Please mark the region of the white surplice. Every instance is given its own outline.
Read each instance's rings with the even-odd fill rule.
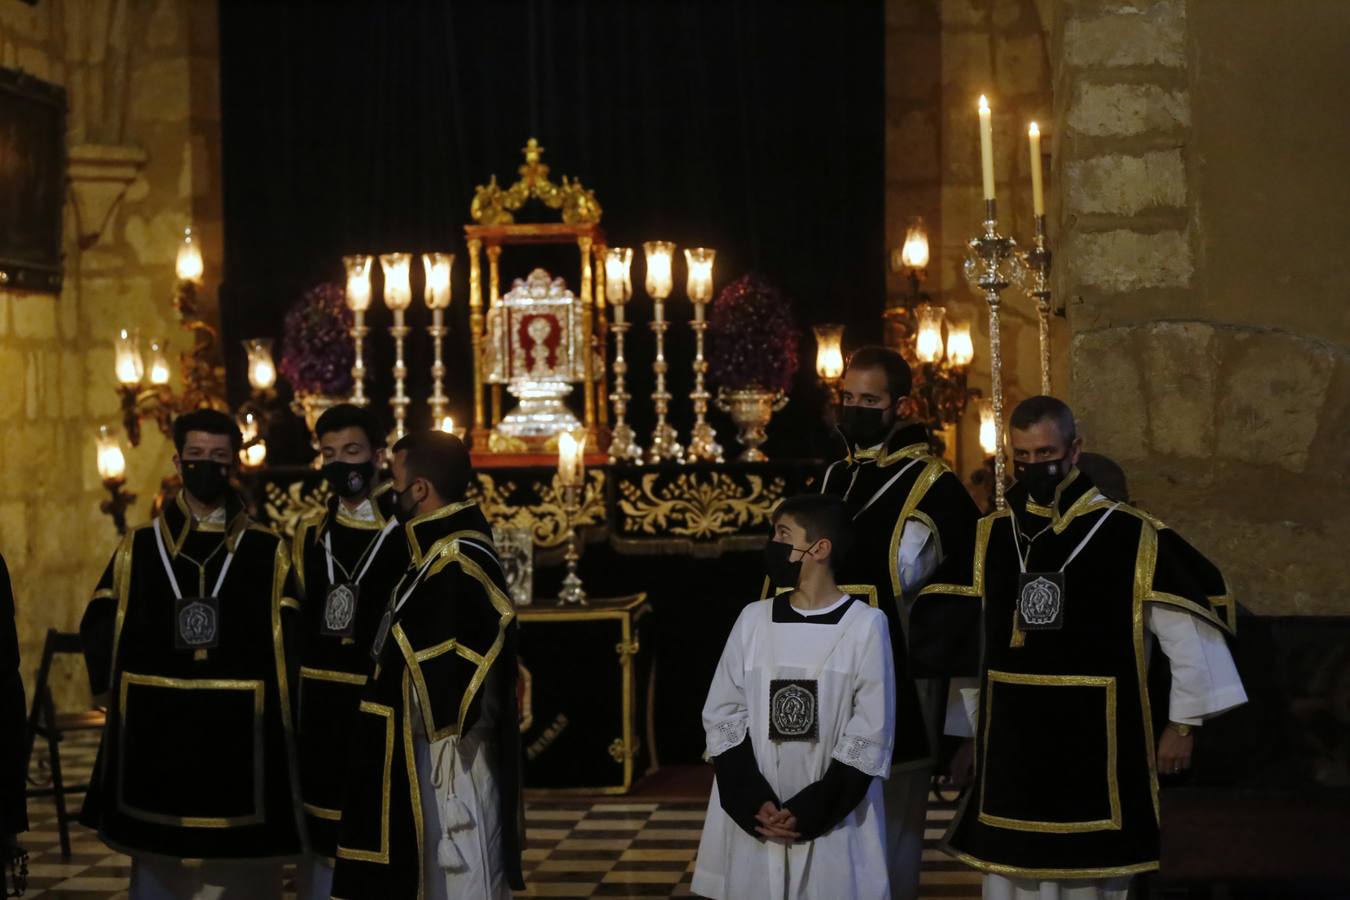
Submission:
[[[833,758],[881,780],[889,776],[894,737],[895,699],[893,660],[885,614],[854,600],[837,624],[772,622],[773,598],[751,604],[742,612],[726,644],[702,712],[709,758],[736,747],[749,736],[759,768],[782,803],[822,777]],[[714,785],[700,844],[693,882],[694,893],[715,898],[872,898],[883,900],[889,896],[881,781],[873,780],[862,803],[837,826],[814,840],[787,845],[747,834],[722,810],[718,790]],[[769,688],[774,679],[817,679],[818,740],[771,742],[769,735]]]

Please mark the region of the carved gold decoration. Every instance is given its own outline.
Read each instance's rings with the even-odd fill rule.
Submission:
[[[538,502],[526,505],[516,502],[515,497],[522,487],[514,481],[504,481],[499,486],[491,474],[478,473],[476,486],[470,491],[490,521],[498,527],[524,529],[532,534],[536,547],[545,549],[562,546],[568,536],[567,517],[562,490],[555,477],[549,483],[533,482],[528,489],[538,496]],[[602,525],[605,520],[604,471],[587,472],[587,478],[573,522],[578,527]]]
[[[583,187],[581,181],[563,176],[561,186],[548,179],[549,167],[540,160],[546,149],[539,145],[537,139],[531,137],[522,151],[526,162],[518,168],[520,179],[504,191],[497,183],[495,175],[491,176],[488,185],[478,185],[471,206],[471,216],[475,222],[485,225],[501,225],[514,223],[512,212],[518,210],[531,198],[537,199],[552,209],[562,209],[562,221],[567,224],[592,224],[600,222],[602,210],[593,192]]]
[[[304,481],[297,481],[285,486],[270,482],[265,485],[265,500],[264,505],[267,519],[274,529],[289,539],[294,537],[299,523],[304,518],[314,513],[321,513],[327,510],[330,490],[326,482],[320,482],[314,489],[306,494]]]
[[[706,539],[742,532],[748,525],[765,522],[786,489],[786,480],[776,477],[767,484],[760,475],[747,475],[744,484],[724,473],[712,472],[705,474],[685,471],[672,480],[660,481],[659,472],[643,475],[640,487],[630,481],[619,482],[622,495],[619,505],[626,517],[623,524],[624,531],[648,534],[669,534],[687,538]]]

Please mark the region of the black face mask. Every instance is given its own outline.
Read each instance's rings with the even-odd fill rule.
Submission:
[[[766,572],[775,588],[798,588],[805,555],[812,547],[798,548],[786,543],[770,540],[765,547],[763,555]],[[801,552],[803,557],[791,562],[791,554]]]
[[[363,462],[332,461],[323,466],[322,472],[332,491],[343,499],[350,499],[359,495],[366,491],[375,475],[375,469],[373,461],[368,460]]]
[[[1036,462],[1014,461],[1014,474],[1017,482],[1025,486],[1031,499],[1042,505],[1049,505],[1054,499],[1055,490],[1062,481],[1069,470],[1070,466],[1064,458]]]
[[[214,505],[224,496],[229,487],[229,465],[208,460],[181,460],[181,471],[184,487],[196,500],[207,505]]]
[[[885,417],[889,410],[877,407],[867,407],[852,405],[838,406],[837,428],[852,447],[862,449],[874,446],[884,440],[894,424],[894,418]]]

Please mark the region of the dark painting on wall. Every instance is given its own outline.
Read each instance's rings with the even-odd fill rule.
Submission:
[[[0,69],[0,288],[60,292],[62,280],[62,219],[65,190],[65,133],[66,99],[64,89],[13,70]]]

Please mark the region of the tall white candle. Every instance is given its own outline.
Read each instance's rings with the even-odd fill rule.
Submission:
[[[1043,216],[1045,212],[1043,189],[1043,181],[1040,131],[1037,123],[1032,122],[1029,127],[1028,134],[1029,138],[1033,199],[1033,210],[1035,215]]]
[[[979,117],[981,148],[981,157],[984,199],[989,200],[995,199],[995,188],[992,143],[992,130],[991,111],[986,97],[982,94],[979,99]]]

